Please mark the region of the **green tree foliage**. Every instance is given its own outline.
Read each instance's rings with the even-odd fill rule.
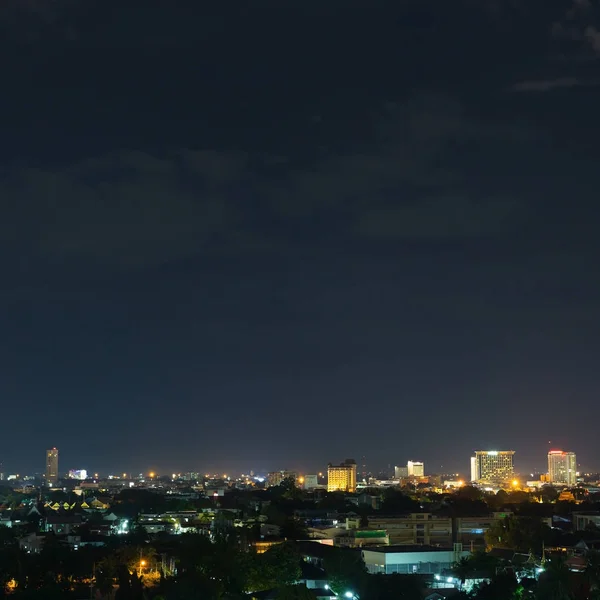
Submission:
[[[385,489],[382,499],[381,512],[385,514],[402,514],[408,512],[420,512],[420,505],[416,500],[396,489],[392,488]]]
[[[301,557],[296,547],[291,543],[285,543],[276,545],[260,556],[262,567],[268,575],[274,587],[279,587],[294,584],[301,578]]]
[[[353,550],[339,548],[335,548],[325,557],[324,564],[324,568],[328,576],[331,589],[339,595],[344,593],[349,590],[362,590],[365,584],[366,574],[366,570],[360,552]]]
[[[294,517],[287,517],[281,526],[280,535],[287,540],[304,540],[308,539],[308,531],[302,520]]]
[[[540,575],[536,592],[536,600],[573,600],[574,596],[572,589],[572,581],[569,569],[562,557],[554,557],[545,563],[544,568],[544,572]]]
[[[551,538],[551,531],[549,527],[539,519],[527,517],[521,517],[511,516],[504,519],[496,521],[485,533],[485,539],[488,547],[499,547],[527,553],[531,551],[537,552],[541,552],[543,545],[549,542]]]
[[[481,575],[490,577],[496,574],[500,565],[499,560],[485,551],[480,551],[474,553],[468,557],[464,557],[453,566],[452,571],[454,575],[463,583],[469,578]]]
[[[425,579],[417,575],[410,575],[395,574],[391,575],[377,575],[369,576],[366,581],[364,591],[360,596],[362,600],[422,600],[427,585]]]
[[[524,591],[522,586],[518,582],[514,575],[510,573],[500,572],[489,581],[481,584],[475,589],[473,596],[474,600],[521,600]]]

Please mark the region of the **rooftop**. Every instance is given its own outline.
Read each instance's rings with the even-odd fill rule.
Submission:
[[[399,553],[422,552],[452,552],[455,550],[451,547],[430,546],[424,545],[393,545],[389,546],[382,546],[365,549],[364,551],[384,553]]]

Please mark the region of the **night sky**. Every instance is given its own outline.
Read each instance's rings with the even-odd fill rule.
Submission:
[[[274,1],[191,2],[178,1],[4,0],[0,4],[0,396],[3,416],[0,454],[6,472],[43,471],[45,448],[59,446],[62,470],[251,470],[295,468],[313,472],[346,458],[365,456],[370,470],[424,459],[427,471],[467,470],[474,449],[515,449],[517,470],[544,468],[549,445],[575,451],[583,469],[600,468],[599,279],[600,171],[600,0],[398,0],[394,2]]]

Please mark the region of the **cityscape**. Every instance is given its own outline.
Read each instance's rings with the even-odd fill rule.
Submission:
[[[600,521],[600,474],[578,472],[576,452],[552,449],[547,452],[547,471],[534,479],[516,472],[513,450],[477,450],[470,458],[470,478],[459,474],[429,474],[424,462],[412,459],[388,473],[373,474],[366,471],[366,458],[331,463],[320,473],[301,473],[289,470],[242,474],[171,473],[105,474],[62,468],[59,447],[45,451],[45,471],[39,475],[0,474],[0,539],[5,557],[13,546],[28,557],[45,557],[48,551],[66,558],[71,552],[94,562],[92,573],[83,573],[69,584],[70,593],[89,588],[98,598],[127,589],[143,596],[164,590],[168,578],[174,584],[187,573],[185,553],[200,551],[193,544],[209,544],[195,560],[202,561],[223,543],[255,560],[261,576],[244,573],[247,598],[262,599],[265,591],[283,586],[289,593],[326,600],[342,597],[380,597],[388,584],[368,577],[402,576],[413,579],[394,579],[397,594],[412,590],[415,598],[477,597],[484,590],[513,585],[509,579],[498,582],[493,573],[499,568],[509,569],[523,595],[556,584],[547,578],[556,559],[572,576],[588,582],[588,561],[595,557]],[[5,582],[9,593],[15,594],[29,583],[16,573]],[[108,561],[117,543],[123,546],[119,553],[127,578]],[[266,561],[275,561],[275,570],[270,576]],[[288,563],[290,552],[298,561]]]
[[[600,253],[598,185],[600,157],[600,0],[396,0],[385,2],[314,0],[169,1],[165,0],[0,0],[0,405],[0,600],[600,600],[600,279],[595,269]]]

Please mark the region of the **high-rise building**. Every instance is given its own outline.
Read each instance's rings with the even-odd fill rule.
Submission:
[[[355,492],[356,490],[356,484],[357,466],[355,460],[351,459],[348,459],[340,465],[332,465],[331,462],[328,466],[328,483],[327,488],[328,492],[336,491]]]
[[[46,451],[46,485],[51,486],[55,486],[58,481],[58,448],[53,448]]]
[[[471,477],[470,481],[475,482],[479,480],[478,462],[476,456],[472,456],[470,460],[470,467]]]
[[[559,450],[553,450],[548,453],[548,473],[550,482],[572,486],[576,484],[576,473],[577,469],[576,460],[576,454],[573,452],[567,452]]]
[[[493,483],[497,484],[509,481],[514,477],[514,464],[513,459],[515,451],[476,451],[474,456],[475,462],[471,461],[472,478],[475,474],[473,481],[485,483]]]
[[[422,462],[408,461],[407,465],[408,475],[410,477],[424,477],[424,463]]]
[[[283,470],[281,471],[269,472],[267,478],[267,487],[275,487],[281,485],[282,482],[286,480],[292,480],[295,482],[297,481],[298,477],[297,473],[291,471]]]
[[[397,479],[403,479],[408,477],[408,467],[395,466],[394,475],[396,480]]]

